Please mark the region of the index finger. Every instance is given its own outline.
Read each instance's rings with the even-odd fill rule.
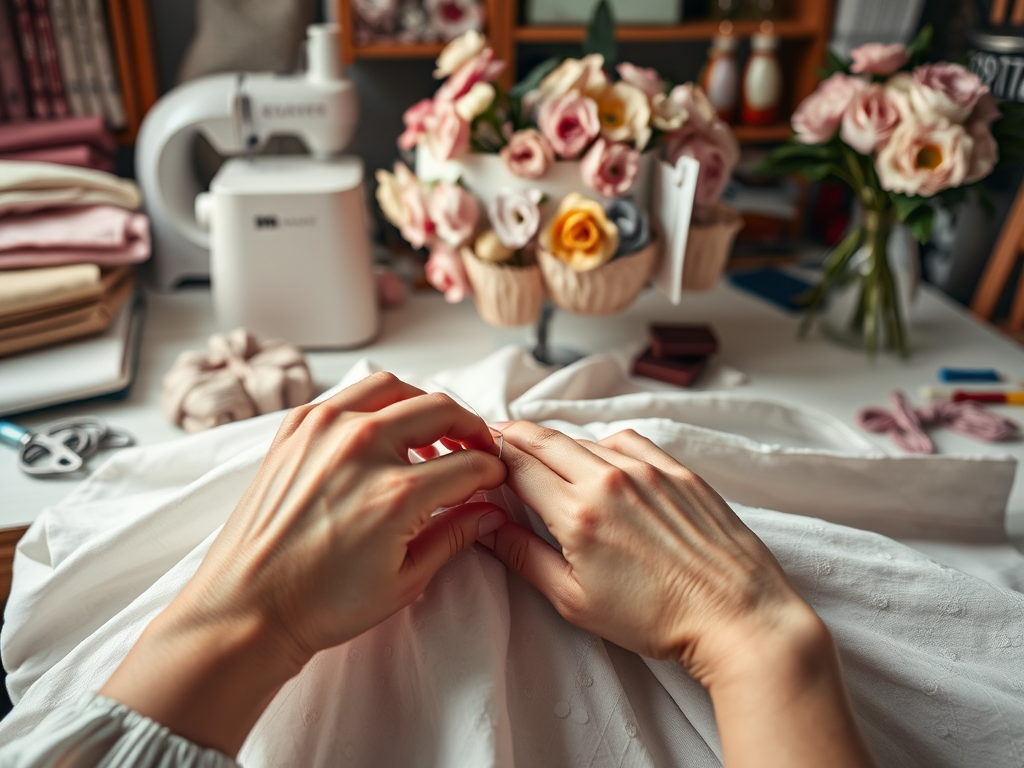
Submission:
[[[497,455],[498,451],[491,431],[480,416],[464,408],[445,393],[420,394],[421,395],[389,405],[378,412],[377,417],[384,428],[384,433],[393,446],[404,456],[409,449],[430,445],[443,438],[471,449],[476,449]]]

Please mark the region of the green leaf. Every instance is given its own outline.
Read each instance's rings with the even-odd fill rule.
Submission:
[[[840,148],[834,143],[823,145],[806,145],[795,141],[780,146],[767,155],[754,169],[756,174],[769,177],[796,174],[806,174],[809,168],[820,174],[822,166],[838,167],[842,158]]]
[[[907,221],[910,227],[912,233],[919,243],[923,244],[927,243],[930,239],[934,223],[935,211],[930,205],[924,206],[918,208]]]
[[[912,42],[907,46],[910,53],[910,66],[916,66],[924,61],[930,51],[934,34],[934,29],[930,24],[926,24],[918,33]]]
[[[552,57],[542,62],[532,69],[526,77],[511,88],[508,93],[511,98],[518,100],[522,98],[528,92],[537,88],[542,80],[556,68],[562,61],[562,57]]]
[[[848,74],[850,64],[842,59],[829,48],[826,48],[826,57],[825,66],[820,70],[822,73],[822,80],[834,74],[839,72]]]
[[[890,193],[890,196],[896,209],[899,220],[905,222],[918,210],[923,206],[928,205],[928,198],[916,196],[909,196],[897,193]]]
[[[584,54],[601,54],[604,58],[604,67],[610,71],[618,62],[618,47],[615,35],[615,23],[608,0],[600,0],[595,7],[588,25],[586,37],[582,45]]]

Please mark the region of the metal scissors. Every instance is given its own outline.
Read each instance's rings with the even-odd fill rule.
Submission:
[[[33,432],[8,421],[0,420],[0,440],[17,448],[19,468],[26,473],[35,476],[50,476],[73,473],[83,468],[86,461],[102,449],[126,447],[134,444],[134,439],[126,432],[110,428],[99,418],[86,416],[56,420]]]

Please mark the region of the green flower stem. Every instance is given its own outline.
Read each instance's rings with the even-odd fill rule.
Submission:
[[[813,323],[822,304],[828,295],[845,273],[849,261],[861,245],[864,237],[864,230],[859,227],[853,227],[833,250],[826,259],[822,278],[809,294],[808,299],[808,310],[800,326],[799,336],[805,336]]]

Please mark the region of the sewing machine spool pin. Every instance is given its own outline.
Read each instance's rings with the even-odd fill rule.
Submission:
[[[534,330],[532,355],[534,359],[543,364],[556,367],[565,367],[583,358],[584,354],[568,348],[556,346],[549,343],[551,322],[557,308],[552,302],[545,300],[543,305]]]

